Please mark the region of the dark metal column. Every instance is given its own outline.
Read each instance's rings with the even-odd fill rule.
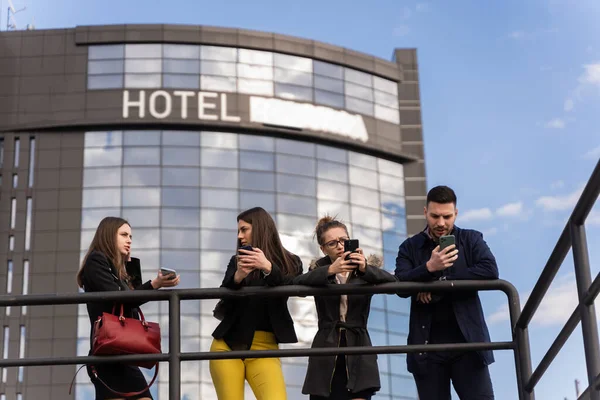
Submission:
[[[181,398],[180,390],[181,384],[181,359],[180,324],[180,299],[178,294],[176,291],[172,291],[169,300],[169,350],[170,354],[169,361],[169,400],[180,400]]]
[[[595,305],[593,303],[589,305],[582,304],[580,308],[581,315],[582,329],[585,353],[589,385],[593,386],[597,376],[600,374],[600,349]],[[578,225],[571,221],[570,226],[571,239],[573,248],[574,267],[575,271],[579,301],[583,302],[592,283],[587,244],[586,234],[584,225]],[[590,400],[600,400],[600,392],[592,387],[590,391]]]

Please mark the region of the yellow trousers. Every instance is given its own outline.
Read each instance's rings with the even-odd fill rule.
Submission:
[[[213,383],[219,400],[244,400],[245,379],[247,380],[257,400],[287,400],[286,388],[280,360],[276,358],[263,358],[253,359],[245,359],[209,360],[209,368]],[[251,346],[251,350],[274,350],[278,349],[274,334],[270,332],[256,331]],[[210,352],[232,351],[223,339],[214,339],[211,345]]]

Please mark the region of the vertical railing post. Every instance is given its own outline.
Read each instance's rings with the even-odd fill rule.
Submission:
[[[593,303],[589,305],[583,304],[580,307],[583,338],[588,377],[588,381],[590,386],[589,400],[600,400],[600,392],[593,387],[597,376],[600,374],[600,349],[595,305]],[[591,285],[591,275],[585,228],[583,224],[579,225],[571,221],[569,222],[576,279],[579,302],[583,301]]]
[[[521,328],[517,326],[517,322],[520,316],[521,311],[519,295],[515,288],[511,286],[511,290],[505,291],[508,298],[509,314],[511,325],[512,337],[515,347],[513,351],[515,362],[515,370],[517,377],[517,385],[519,400],[535,400],[535,395],[526,391],[525,386],[532,374],[532,369],[530,353],[528,332],[527,328]]]
[[[181,392],[181,348],[180,325],[180,299],[178,294],[176,291],[172,291],[169,300],[169,376],[169,400],[181,400],[180,390]]]

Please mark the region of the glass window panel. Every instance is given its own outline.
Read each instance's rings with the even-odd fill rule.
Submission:
[[[200,228],[200,210],[196,208],[162,208],[161,222],[163,227],[174,228]]]
[[[329,146],[317,145],[317,158],[322,159],[328,161],[333,161],[343,163],[347,163],[347,151],[345,150]]]
[[[316,193],[316,183],[315,179],[290,175],[277,174],[277,191],[281,193],[285,193],[303,195],[308,196],[315,197]]]
[[[314,73],[320,75],[339,79],[343,79],[343,67],[329,63],[314,60],[313,65]]]
[[[361,168],[350,166],[349,169],[349,180],[350,184],[354,185],[361,186],[373,189],[378,189],[378,175],[376,172],[365,170]]]
[[[161,248],[184,249],[198,249],[200,240],[199,237],[199,230],[168,229],[164,229],[164,227],[161,231]]]
[[[172,44],[163,44],[163,58],[186,59],[198,59],[200,56],[200,46],[196,45]]]
[[[201,269],[200,258],[200,253],[197,251],[178,251],[162,250],[160,256],[161,256],[161,260],[160,264],[172,269],[181,270],[190,270],[195,271]]]
[[[95,61],[88,61],[88,74],[122,74],[124,71],[124,60],[99,60]]]
[[[368,209],[351,204],[352,223],[355,227],[357,223],[358,224],[366,226],[373,228],[380,229],[381,227],[381,215],[379,210]]]
[[[121,146],[122,142],[122,131],[109,131],[105,132],[85,132],[85,142],[84,147],[102,147]]]
[[[227,229],[237,229],[237,223],[236,218],[238,214],[237,210],[233,211],[217,210],[207,209],[203,209],[201,216],[201,222],[202,228]],[[237,192],[235,196],[237,200]]]
[[[125,73],[160,73],[162,70],[162,64],[160,59],[144,60],[130,59],[125,60]]]
[[[146,59],[151,58],[162,58],[162,44],[125,44],[125,58],[142,58]]]
[[[375,117],[382,120],[390,122],[396,124],[400,124],[400,119],[399,110],[382,106],[375,104]]]
[[[214,168],[201,168],[201,183],[202,187],[236,188],[238,188],[238,170],[231,169],[227,170],[220,169]]]
[[[258,65],[273,66],[273,53],[265,51],[254,50],[246,49],[238,49],[238,61],[241,63]]]
[[[82,208],[106,208],[121,207],[121,189],[109,189],[104,188],[100,189],[83,189]]]
[[[162,186],[185,186],[198,187],[200,182],[200,172],[199,168],[163,168],[162,172]]]
[[[401,234],[394,232],[383,232],[383,247],[386,249],[394,250],[392,249],[398,249],[401,243],[406,239],[406,235],[405,234]]]
[[[405,396],[408,396],[413,398],[417,398],[417,392],[416,385],[413,378],[409,376],[398,377],[394,376],[391,380],[391,393],[401,393]],[[404,363],[401,365],[405,365],[405,361]]]
[[[312,238],[315,222],[313,218],[305,217],[283,214],[277,214],[277,224],[279,232],[283,232],[295,236],[302,236],[308,238]]]
[[[274,138],[262,136],[250,135],[245,135],[243,134],[239,136],[239,145],[240,149],[247,150],[252,150],[272,152],[274,149]]]
[[[151,148],[153,147],[130,147],[124,148],[123,159],[123,165],[160,165],[160,147]]]
[[[379,187],[382,192],[393,194],[397,196],[404,196],[404,180],[401,178],[393,177],[385,175],[379,175]]]
[[[160,183],[160,168],[156,167],[142,167],[138,168],[132,167],[123,168],[123,186],[158,186]]]
[[[162,144],[165,146],[183,146],[187,147],[192,146],[200,146],[200,132],[194,131],[178,131],[168,130],[162,132]]]
[[[336,216],[343,221],[350,221],[350,211],[349,204],[344,203],[340,200],[330,201],[318,200],[318,215],[323,215],[327,214]],[[343,201],[347,201],[347,199],[343,199]]]
[[[238,81],[238,92],[245,94],[252,94],[268,96],[273,96],[273,82],[271,81],[258,80],[244,79],[240,78]]]
[[[84,167],[94,167],[107,166],[112,167],[116,165],[121,165],[122,155],[122,148],[118,147],[107,147],[103,148],[88,148],[84,149]]]
[[[201,79],[201,89],[209,91],[230,92],[237,92],[237,78],[223,77],[202,75],[200,79]]]
[[[349,164],[360,167],[372,170],[377,170],[377,159],[372,156],[360,153],[354,152],[349,152],[348,154]]]
[[[372,102],[373,100],[373,92],[371,88],[363,87],[365,86],[357,85],[352,83],[346,82],[345,85],[345,91],[346,97],[351,96],[364,100]]]
[[[387,296],[387,306],[388,310],[392,310],[398,312],[410,313],[410,304],[411,300],[409,296],[409,298],[402,298],[396,295]],[[408,332],[408,325],[397,331],[400,332]],[[386,263],[386,268],[390,267]],[[396,256],[394,255],[394,261]],[[396,344],[401,344],[399,343],[393,343]]]
[[[217,132],[209,132],[205,131],[201,133],[201,145],[204,147],[212,147],[232,149],[238,149],[238,143],[237,141],[238,135],[233,133]]]
[[[330,106],[338,108],[344,108],[345,101],[343,95],[337,94],[330,92],[318,90],[315,90],[315,101],[316,103]]]
[[[237,234],[235,230],[228,231],[206,230],[201,230],[201,249],[222,250],[234,252],[236,247],[236,238]]]
[[[83,175],[83,187],[109,187],[114,186],[118,187],[121,186],[121,168],[117,167],[118,168],[84,168]]]
[[[209,167],[236,168],[238,167],[238,151],[236,150],[210,149],[212,148],[202,148],[201,153],[201,162],[202,166]]]
[[[125,87],[130,88],[161,88],[161,74],[126,74],[125,77]]]
[[[404,178],[403,172],[403,168],[402,164],[396,163],[388,160],[382,159],[377,159],[379,172],[383,174],[392,175],[400,178]]]
[[[403,234],[407,233],[406,232],[406,222],[405,215],[400,215],[388,214],[382,213],[382,228],[385,236],[385,231],[391,231]],[[398,248],[399,243],[394,247]],[[388,248],[384,243],[384,247]]]
[[[398,86],[397,82],[379,77],[373,75],[373,85],[376,90],[385,92],[394,95],[396,98],[398,94]]]
[[[350,186],[350,200],[354,206],[354,204],[375,209],[379,209],[379,195],[378,191],[370,189],[363,188],[355,186]]]
[[[124,79],[122,74],[117,75],[92,75],[88,76],[88,83],[87,85],[88,89],[107,89],[122,88]]]
[[[405,215],[405,202],[404,197],[391,194],[384,193],[380,193],[381,202],[381,206],[382,210],[388,213],[401,215]]]
[[[375,97],[375,102],[380,105],[391,108],[398,109],[399,105],[397,96],[392,95],[384,92],[379,91],[375,91],[374,93]]]
[[[163,77],[163,87],[168,88],[181,88],[198,89],[200,86],[200,81],[198,75],[183,75],[165,74]]]
[[[348,186],[344,184],[331,182],[327,181],[318,181],[317,196],[319,199],[340,200],[344,200],[348,198]]]
[[[313,143],[303,142],[297,140],[281,139],[276,139],[276,151],[280,153],[284,153],[309,157],[315,157],[315,146]]]
[[[110,215],[115,216],[120,216],[120,208],[103,208],[101,209],[83,209],[82,212],[81,229],[96,229],[103,218]],[[130,221],[132,224],[134,223]]]
[[[375,310],[371,310],[370,312],[369,319],[369,327],[384,331],[387,330],[386,327],[386,315],[384,311]]]
[[[280,234],[282,243],[286,249],[302,258],[306,258],[303,261],[303,269],[307,271],[311,259],[315,258],[318,254],[318,247],[312,239],[304,239],[286,234]],[[297,304],[294,300],[290,301],[290,305]],[[312,340],[312,336],[307,340]],[[312,216],[310,217],[314,219],[316,217]],[[293,309],[291,313],[294,313]]]
[[[197,76],[200,71],[200,60],[185,60],[167,59],[162,60],[163,64],[163,73],[184,74],[193,74]]]
[[[201,189],[201,206],[204,208],[210,207],[211,208],[215,208],[238,209],[238,202],[239,196],[237,190],[211,189]]]
[[[342,80],[334,79],[326,77],[319,76],[315,76],[314,85],[315,88],[342,94],[344,93],[344,83]]]
[[[160,145],[160,131],[152,131],[144,130],[142,131],[124,131],[123,136],[123,142],[125,146],[129,146],[133,145],[144,146]]]
[[[314,178],[316,171],[316,160],[313,158],[300,157],[287,155],[277,154],[276,159],[277,171],[279,172],[295,174],[309,176]]]
[[[233,77],[237,77],[237,70],[236,63],[223,62],[217,61],[201,61],[200,71],[205,75],[211,75]]]
[[[237,64],[237,73],[238,77],[242,78],[246,78],[266,80],[273,80],[273,69],[270,67],[252,65],[242,64]]]
[[[240,188],[243,189],[265,191],[275,191],[274,177],[274,173],[270,172],[260,172],[240,171]]]
[[[295,85],[304,86],[313,86],[313,74],[300,71],[284,69],[276,68],[275,71],[274,79],[276,82],[287,83]]]
[[[288,195],[278,194],[277,197],[277,208],[278,212],[305,215],[316,218],[317,212],[317,206],[315,198],[308,198]]]
[[[160,219],[159,208],[150,208],[138,209],[124,208],[122,214],[124,219],[128,220],[132,227],[134,227],[132,236],[135,236],[136,230],[137,228],[146,227],[150,227],[154,228],[160,226]]]
[[[244,151],[240,151],[240,168],[244,169],[255,170],[259,170],[270,171],[274,170],[274,154],[270,153],[256,152]]]
[[[372,75],[364,72],[359,71],[349,68],[345,68],[345,81],[355,83],[357,84],[371,88],[372,88]]]
[[[276,53],[274,55],[274,65],[277,67],[302,71],[308,72],[312,72],[313,60],[309,58],[288,55],[284,54]]]
[[[233,62],[237,61],[237,49],[232,47],[208,46],[201,46],[201,59],[206,60],[233,61]]]
[[[88,47],[88,60],[105,59],[118,59],[124,57],[124,45],[93,45]]]
[[[360,240],[361,247],[371,247],[375,249],[378,249],[378,253],[381,253],[382,244],[381,231],[378,229],[374,229],[368,228],[364,226],[357,226],[353,218],[353,223],[351,231],[351,235],[356,238]],[[362,211],[356,208],[357,207],[352,207],[352,212],[353,216],[361,212]],[[367,219],[366,218],[358,216],[363,219]]]
[[[163,147],[162,155],[162,159],[163,165],[184,166],[200,166],[200,148],[180,147]]]
[[[240,194],[240,209],[245,210],[255,207],[259,206],[271,213],[275,211],[275,193],[264,193],[258,192],[242,191]]]
[[[348,183],[348,168],[347,164],[343,164],[331,162],[321,160],[317,160],[317,175],[319,179],[326,179],[334,181],[341,183]]]
[[[195,189],[189,188],[170,188],[162,190],[162,207],[199,207],[200,203],[200,190],[196,188]]]
[[[160,206],[161,188],[123,188],[123,207],[150,206]]]
[[[275,96],[285,99],[293,100],[306,101],[312,101],[313,95],[313,90],[312,88],[283,84],[275,84]]]

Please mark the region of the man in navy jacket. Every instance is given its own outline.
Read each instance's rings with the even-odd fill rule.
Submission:
[[[424,231],[404,241],[400,246],[396,262],[395,276],[401,281],[424,282],[440,280],[498,279],[498,270],[495,258],[479,231],[457,228],[454,224],[458,212],[456,208],[457,199],[453,190],[446,186],[436,186],[429,191],[424,212],[428,224]],[[462,292],[442,294],[420,293],[412,297],[408,344],[427,344],[491,342],[478,292]],[[463,352],[455,351],[412,353],[407,354],[408,370],[413,374],[421,400],[450,400],[450,381],[462,400],[482,400],[495,399],[488,367],[494,360],[492,350],[475,352]],[[456,243],[440,251],[439,237],[454,234]]]

